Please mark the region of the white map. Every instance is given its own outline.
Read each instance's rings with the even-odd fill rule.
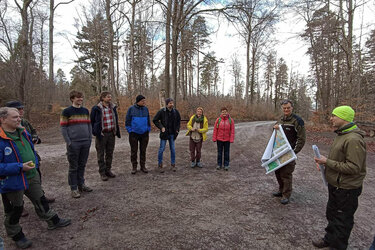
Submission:
[[[262,161],[262,165],[266,170],[266,174],[270,173],[276,170],[297,159],[297,157],[290,145],[281,126],[280,125],[278,130],[274,130],[263,155],[261,161]]]

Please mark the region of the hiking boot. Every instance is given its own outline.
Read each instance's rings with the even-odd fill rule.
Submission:
[[[273,191],[272,196],[277,197],[282,197],[282,193],[278,191],[279,192],[274,192]]]
[[[216,169],[219,170],[222,168],[222,167],[218,165]]]
[[[21,215],[21,217],[26,217],[30,214],[29,213],[27,210],[26,211],[24,207]]]
[[[148,173],[148,169],[145,167],[141,167],[141,171],[144,173]]]
[[[31,247],[32,243],[32,242],[25,237],[24,237],[19,240],[15,241],[15,243],[18,248],[25,249]]]
[[[46,199],[47,203],[51,203],[55,202],[55,198],[51,197],[45,197],[45,201]]]
[[[92,192],[93,190],[93,189],[89,187],[84,184],[80,186],[78,186],[78,190],[81,192]]]
[[[110,170],[109,170],[104,174],[108,177],[110,178],[114,178],[117,176]]]
[[[312,240],[312,244],[317,248],[324,248],[329,247],[329,245],[323,238],[319,238],[321,239]]]
[[[195,161],[192,161],[191,164],[191,168],[194,168],[196,166]]]
[[[175,164],[171,164],[171,170],[174,172],[176,172],[176,168]]]
[[[48,229],[51,230],[56,229],[61,227],[65,227],[71,224],[71,219],[64,219],[60,218],[59,222],[55,224],[51,223],[47,223],[50,225],[48,225]]]
[[[164,173],[163,164],[161,163],[162,164],[158,164],[158,167],[159,173]]]
[[[136,174],[137,170],[137,167],[135,166],[133,166],[131,173],[132,174]]]
[[[288,198],[285,198],[281,199],[280,203],[284,205],[288,204],[289,203],[289,199]]]
[[[81,195],[80,194],[78,190],[72,190],[71,192],[71,196],[74,198],[80,198]]]
[[[202,168],[203,167],[200,161],[199,161],[196,163],[197,167]]]
[[[108,178],[105,174],[101,174],[100,176],[102,181],[107,181],[108,179]]]

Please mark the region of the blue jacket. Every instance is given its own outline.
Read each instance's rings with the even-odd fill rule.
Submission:
[[[1,127],[0,130],[0,193],[4,193],[28,189],[28,184],[27,179],[22,170],[23,166],[23,162],[21,158],[20,153],[14,141],[8,137],[5,133]],[[36,168],[40,165],[32,142],[32,138],[30,134],[24,128],[22,135],[27,139],[30,144],[35,156]]]
[[[129,134],[130,133],[143,134],[150,131],[151,130],[151,126],[148,108],[145,106],[138,106],[137,104],[133,104],[128,110],[126,116],[125,122],[125,126]]]

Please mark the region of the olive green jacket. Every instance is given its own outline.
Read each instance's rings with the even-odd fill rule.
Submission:
[[[325,165],[326,167],[325,173],[328,183],[338,188],[347,189],[355,189],[361,187],[366,174],[366,144],[364,141],[364,132],[357,128],[357,127],[353,122],[335,131],[337,135],[332,145]]]
[[[305,144],[306,138],[306,134],[303,119],[297,115],[293,113],[287,117],[283,116],[280,119],[277,123],[278,124],[282,126],[285,134],[290,144],[290,145],[296,154],[300,152],[304,146]]]

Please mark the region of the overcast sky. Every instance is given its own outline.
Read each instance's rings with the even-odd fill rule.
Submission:
[[[290,13],[281,22],[277,24],[275,36],[279,42],[274,49],[277,51],[277,58],[283,57],[287,63],[288,67],[301,74],[308,74],[309,68],[309,58],[306,54],[307,48],[306,43],[301,40],[298,35],[303,32],[306,24],[298,18]],[[55,22],[55,43],[54,47],[55,53],[55,70],[62,68],[69,80],[70,78],[69,70],[74,66],[74,62],[77,58],[71,46],[74,44],[74,37],[76,33],[74,26],[74,17],[78,16],[77,11],[80,12],[80,4],[88,4],[87,0],[75,0],[74,4],[66,5],[62,5],[57,8]],[[222,24],[217,33],[211,35],[211,44],[207,51],[215,51],[217,58],[223,58],[225,63],[221,66],[222,70],[220,76],[225,86],[225,92],[227,94],[233,82],[229,71],[231,56],[236,53],[243,60],[242,70],[245,77],[245,59],[246,53],[244,44],[239,36],[233,35],[235,32],[234,28],[226,24]],[[357,9],[358,14],[364,13],[364,25],[374,30],[375,17],[375,1],[370,1],[366,8]],[[356,32],[358,36],[359,28],[361,21],[360,15],[356,15],[355,22]],[[64,37],[69,36],[69,41]],[[223,87],[219,87],[220,92]]]

